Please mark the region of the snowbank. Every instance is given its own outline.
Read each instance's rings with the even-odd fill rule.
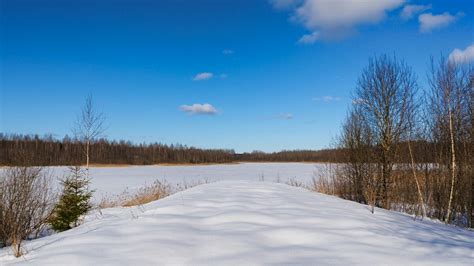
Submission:
[[[167,198],[139,207],[106,209],[102,214],[92,213],[84,224],[72,230],[26,243],[28,254],[18,259],[13,258],[8,249],[1,250],[0,264],[51,265],[157,265],[204,264],[227,265],[280,264],[370,264],[461,264],[472,265],[474,257],[474,233],[458,228],[428,221],[416,221],[404,214],[377,209],[375,214],[371,214],[366,206],[336,198],[277,183],[249,181],[224,181],[199,186],[173,195]]]

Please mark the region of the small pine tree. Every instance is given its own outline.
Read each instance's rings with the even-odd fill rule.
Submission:
[[[90,180],[85,177],[82,169],[78,166],[70,168],[71,174],[60,182],[63,187],[63,191],[59,201],[55,208],[55,210],[50,222],[53,229],[60,232],[70,229],[78,225],[80,217],[88,212],[93,207],[90,201],[93,192],[88,189]]]

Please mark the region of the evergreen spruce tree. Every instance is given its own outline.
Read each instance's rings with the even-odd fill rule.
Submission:
[[[81,168],[77,166],[70,168],[71,174],[60,182],[63,186],[63,191],[59,201],[55,208],[54,214],[50,221],[52,228],[57,231],[64,231],[77,226],[79,222],[80,217],[88,212],[93,207],[90,201],[93,191],[88,190],[90,179],[86,178]]]

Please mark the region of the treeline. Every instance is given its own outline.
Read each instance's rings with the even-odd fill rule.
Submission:
[[[342,145],[333,149],[311,150],[286,150],[277,152],[267,153],[260,151],[255,151],[250,153],[234,154],[235,161],[247,162],[313,162],[336,163],[346,164],[352,159],[347,156],[349,150]],[[435,147],[434,143],[421,140],[415,140],[410,143],[411,152],[416,155],[420,162],[430,163],[434,163],[435,161],[434,153]],[[408,142],[402,141],[396,145],[400,154],[409,154]],[[410,163],[409,157],[405,156],[399,156],[394,158],[394,162],[399,164]],[[373,152],[377,152],[378,147],[368,147]],[[376,163],[377,159],[372,157],[372,163]]]
[[[178,144],[174,145],[169,145],[157,143],[147,144],[134,144],[129,141],[110,141],[106,139],[101,139],[91,142],[90,155],[92,164],[116,164],[147,165],[168,163],[187,164],[221,163],[244,162],[320,162],[347,163],[346,151],[342,148],[315,150],[288,150],[277,152],[267,153],[260,151],[255,151],[248,153],[237,153],[233,150],[219,149],[201,149]],[[56,139],[49,135],[44,136],[34,135],[6,134],[0,133],[0,165],[14,166],[26,164],[37,166],[78,165],[84,164],[85,143],[67,136],[62,139]],[[426,152],[426,148],[433,149],[433,145],[421,142],[414,142],[413,149],[419,158],[426,162],[434,162],[434,158],[431,156],[432,152]],[[407,143],[401,143],[399,148],[404,154],[408,152]],[[398,162],[407,162],[403,156]]]
[[[212,149],[200,149],[177,144],[178,145],[167,145],[158,143],[148,144],[134,144],[129,141],[111,141],[104,139],[99,139],[91,142],[89,151],[92,164],[121,164],[148,165],[162,163],[189,163],[193,164],[204,163],[225,163],[234,161],[234,150]],[[42,166],[63,165],[84,165],[85,149],[86,143],[65,136],[61,141],[50,136],[41,137],[37,135],[32,136],[11,134],[12,135],[0,134],[0,165],[7,165],[11,166],[24,164],[26,162],[30,165]]]
[[[342,151],[338,149],[325,149],[321,150],[286,150],[278,152],[267,153],[260,151],[254,151],[250,153],[235,154],[234,157],[235,161],[248,162],[334,162],[332,163],[342,162],[343,158],[342,155]]]
[[[341,150],[322,150],[318,151],[310,150],[285,151],[270,153],[256,151],[249,153],[237,153],[233,150],[221,149],[202,149],[178,144],[174,145],[169,145],[157,143],[147,144],[134,144],[129,141],[110,141],[106,139],[99,139],[91,142],[89,151],[91,164],[117,164],[148,165],[164,163],[191,164],[246,162],[340,162],[343,157]],[[79,165],[84,164],[85,151],[86,143],[67,136],[60,140],[48,135],[44,136],[34,135],[0,134],[0,165],[13,166],[26,164],[38,166],[71,165]]]
[[[336,172],[327,179],[320,182],[321,190],[330,192],[344,198],[371,205],[374,212],[374,206],[436,218],[446,222],[474,226],[474,149],[473,136],[474,72],[472,66],[458,63],[442,58],[438,61],[431,60],[431,68],[428,74],[428,86],[420,90],[417,77],[410,67],[402,61],[392,57],[383,55],[370,60],[368,66],[362,71],[356,86],[353,102],[342,128],[339,141],[339,148],[344,150],[344,164],[337,168]]]

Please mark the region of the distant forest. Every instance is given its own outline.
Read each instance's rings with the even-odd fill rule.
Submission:
[[[260,151],[255,151],[248,153],[237,153],[233,150],[225,149],[203,149],[177,144],[168,145],[159,143],[141,144],[135,144],[129,141],[112,141],[105,139],[99,139],[91,143],[90,156],[92,164],[116,164],[147,165],[171,163],[182,164],[228,163],[237,162],[326,162],[341,163],[347,161],[343,149],[303,150],[296,150],[267,153]],[[36,135],[0,134],[0,165],[8,166],[21,165],[39,165],[44,166],[67,165],[79,165],[84,164],[85,143],[67,136],[62,139],[57,139],[50,135],[42,136]],[[426,145],[415,145],[414,149],[420,156],[431,154],[416,148],[419,146],[426,150]],[[409,158],[399,157],[400,162],[404,162]],[[424,160],[430,162],[431,158],[425,156]],[[402,152],[406,147],[402,144],[400,148]],[[403,155],[408,153],[399,152]]]

